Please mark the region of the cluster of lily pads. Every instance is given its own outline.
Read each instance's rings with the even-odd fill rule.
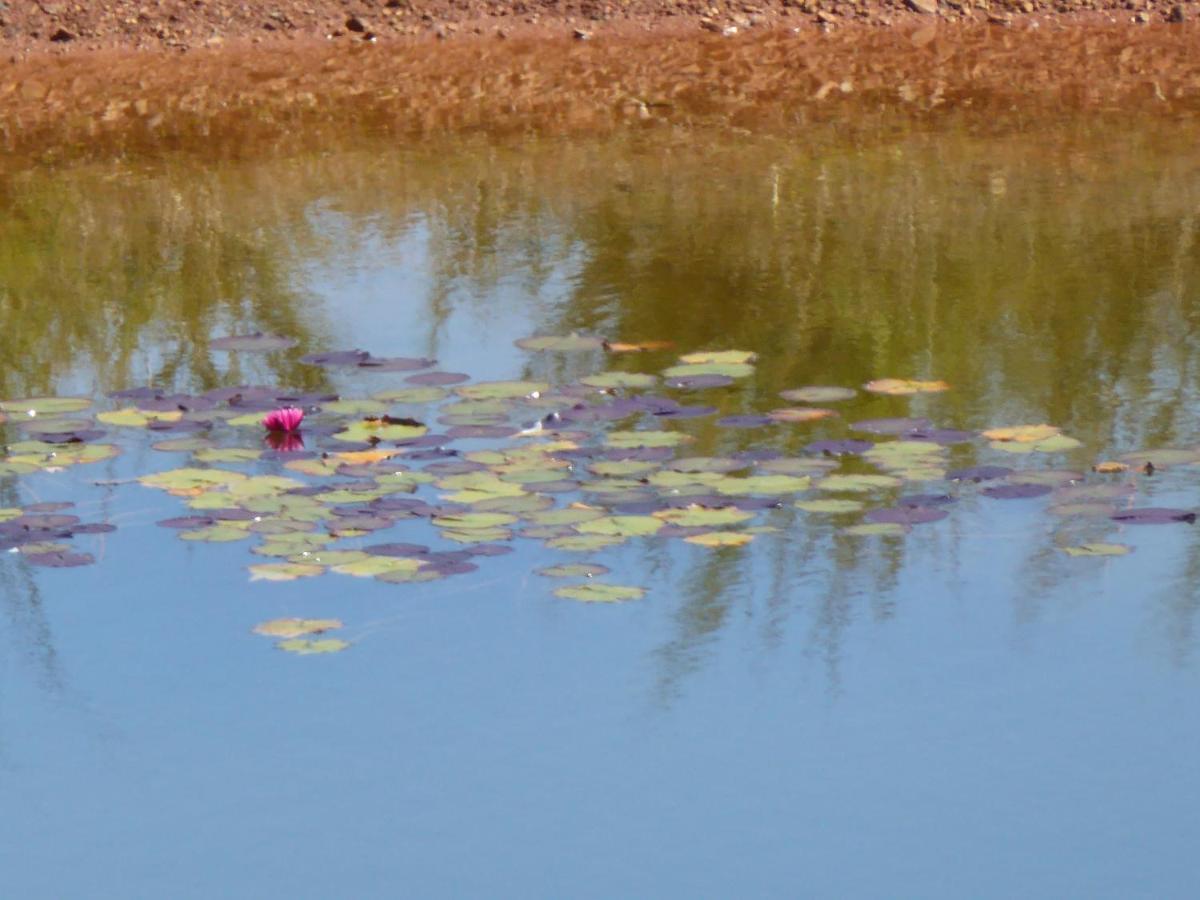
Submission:
[[[333,573],[401,586],[472,572],[487,557],[511,552],[513,539],[537,540],[556,552],[596,553],[634,539],[675,539],[713,550],[740,547],[779,527],[760,520],[765,511],[786,506],[841,522],[845,535],[897,535],[946,517],[965,484],[989,499],[1012,500],[1050,496],[1053,515],[1140,524],[1195,520],[1191,510],[1125,507],[1137,487],[1117,474],[1200,461],[1194,450],[1158,450],[1096,464],[1097,477],[1071,469],[951,464],[956,448],[982,442],[1017,459],[1076,451],[1081,443],[1046,424],[997,427],[980,433],[937,427],[925,417],[879,418],[843,423],[836,407],[866,392],[899,397],[945,392],[945,382],[885,378],[855,387],[815,385],[781,391],[785,405],[760,413],[721,416],[713,403],[755,372],[756,354],[738,350],[688,353],[658,373],[603,370],[561,386],[533,380],[474,382],[465,374],[437,371],[431,359],[379,358],[357,349],[301,357],[313,366],[406,374],[403,384],[360,398],[241,385],[189,396],[144,386],[115,393],[115,408],[93,412],[90,398],[53,397],[0,401],[0,424],[7,419],[10,439],[0,460],[0,478],[61,470],[111,459],[121,451],[110,434],[143,434],[156,450],[185,464],[140,476],[139,484],[178,497],[185,510],[159,523],[190,543],[250,543],[250,580],[283,582]],[[59,505],[0,510],[0,547],[42,565],[79,565],[94,561],[61,542],[73,535],[112,527],[82,524]],[[695,419],[725,429],[823,429],[795,453],[756,449],[718,456],[696,452]],[[573,581],[553,591],[560,598],[607,603],[641,598],[643,588],[605,582],[606,566],[592,561],[546,566],[538,574]],[[319,636],[342,626],[333,619],[279,619],[256,627],[292,653],[324,653],[344,649],[346,641]],[[588,335],[523,338],[517,345],[533,353],[625,354],[664,350],[663,344],[613,344]],[[213,347],[234,352],[286,350],[289,339],[268,335],[241,335],[217,340]],[[431,523],[443,548],[395,539],[407,523]],[[1128,546],[1101,541],[1061,547],[1068,555],[1120,555]]]

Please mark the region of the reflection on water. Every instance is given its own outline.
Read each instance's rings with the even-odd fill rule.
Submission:
[[[857,385],[878,376],[945,378],[955,390],[935,398],[861,397],[843,408],[844,420],[924,414],[953,429],[1049,421],[1083,441],[1083,449],[1034,464],[1084,470],[1095,460],[1142,447],[1184,446],[1198,441],[1197,345],[1200,179],[1190,127],[1159,135],[1066,125],[1035,137],[982,138],[955,131],[843,142],[834,130],[815,131],[806,141],[686,133],[574,142],[547,140],[401,148],[384,141],[213,168],[182,159],[21,173],[6,183],[0,225],[0,396],[107,391],[143,383],[189,391],[249,382],[362,393],[363,383],[295,362],[302,352],[360,346],[380,354],[436,354],[445,369],[563,382],[596,369],[597,358],[524,355],[510,341],[527,333],[593,332],[625,341],[671,339],[679,349],[739,347],[760,353],[754,379],[714,400],[723,414],[773,409],[780,389],[806,384]],[[1107,601],[1091,611],[1100,622],[1131,592],[1147,602],[1132,618],[1144,633],[1119,639],[1187,671],[1195,651],[1200,545],[1186,526],[1152,530],[1130,559],[1080,564],[1054,549],[1065,542],[1111,538],[1113,523],[1054,519],[1039,508],[971,497],[947,521],[898,538],[863,539],[790,507],[768,514],[777,531],[743,547],[684,554],[655,545],[621,552],[614,565],[651,589],[656,624],[647,628],[646,681],[633,692],[671,711],[736,656],[768,668],[799,656],[821,671],[819,696],[839,697],[877,649],[880,669],[913,619],[941,621],[940,647],[954,646],[956,627],[989,608],[988,626],[1018,649],[1056,638],[1064,616],[1089,596]],[[0,567],[10,640],[34,650],[37,679],[52,687],[62,676],[39,575],[7,560]],[[814,437],[845,435],[839,422],[762,432],[719,429],[698,419],[691,454],[716,455],[764,447],[795,455]],[[211,351],[211,336],[256,330],[293,335],[297,350],[254,357]],[[1197,506],[1186,469],[1139,480],[1146,504]],[[491,595],[523,580],[534,550],[479,572]],[[255,601],[232,555],[212,567],[218,589]],[[657,372],[674,357],[669,350],[613,358],[616,367]],[[354,584],[342,600],[366,622],[379,617]],[[161,539],[130,527],[111,537],[113,548]],[[955,447],[954,465],[996,460],[983,449]],[[880,624],[898,635],[864,647],[862,623]],[[546,649],[512,624],[508,639],[532,654]],[[138,573],[125,551],[114,550],[113,572]],[[405,627],[420,628],[429,606],[408,609]],[[137,462],[128,456],[103,477],[129,476]],[[11,483],[0,506],[28,502]],[[154,515],[129,507],[118,512],[149,523]]]

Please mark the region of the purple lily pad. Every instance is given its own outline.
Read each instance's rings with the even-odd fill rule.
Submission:
[[[394,557],[417,557],[424,556],[431,551],[428,546],[406,543],[383,543],[364,547],[363,551],[371,555]]]
[[[701,418],[717,413],[717,408],[712,406],[696,405],[689,406],[681,406],[668,410],[652,414],[662,418],[682,419]]]
[[[1111,515],[1110,519],[1124,524],[1143,525],[1163,524],[1181,522],[1193,523],[1197,517],[1194,511],[1172,508],[1148,507],[1122,510]]]
[[[23,556],[24,560],[33,565],[55,568],[77,567],[94,564],[96,559],[89,553],[75,553],[67,551],[56,552],[31,554]]]
[[[822,440],[809,443],[804,449],[810,453],[817,453],[830,456],[855,455],[862,454],[874,446],[872,442],[861,440],[844,439],[840,440]]]
[[[361,370],[373,372],[398,372],[413,371],[428,368],[436,364],[436,360],[427,358],[417,358],[389,357],[385,358],[369,356],[357,364]]]
[[[17,530],[43,530],[68,528],[77,524],[81,521],[79,517],[71,515],[54,513],[40,514],[22,514],[1,524],[0,525]]]
[[[664,383],[667,388],[682,390],[698,390],[725,387],[734,383],[734,379],[727,375],[693,375],[670,378]]]
[[[757,428],[776,423],[768,417],[759,415],[735,415],[719,418],[716,423],[719,427],[734,428]]]
[[[916,506],[900,506],[891,508],[873,509],[864,514],[864,519],[869,522],[899,524],[908,526],[936,521],[947,517],[948,511],[944,509]]]
[[[921,428],[908,431],[900,435],[903,440],[912,441],[925,441],[942,445],[950,445],[970,442],[977,437],[976,433],[968,431],[952,429]]]
[[[215,518],[205,515],[192,515],[170,518],[158,521],[157,525],[165,528],[189,530],[202,528],[210,526],[216,522]]]
[[[447,576],[459,574],[466,574],[479,570],[476,564],[464,561],[435,561],[427,564],[426,568],[436,571],[440,575]]]
[[[118,528],[110,523],[97,523],[86,523],[72,527],[72,531],[74,535],[93,534],[102,534],[115,532]]]
[[[1004,478],[1013,473],[1012,469],[1001,466],[985,465],[952,470],[947,473],[946,478],[953,481],[966,481],[979,482]]]
[[[923,418],[880,418],[864,420],[852,423],[848,426],[853,430],[882,435],[897,435],[916,430],[925,429],[931,425],[930,420]]]
[[[75,507],[74,502],[66,501],[49,501],[30,504],[22,508],[25,514],[39,513],[52,513]]]
[[[470,380],[470,376],[463,373],[437,371],[413,375],[406,378],[404,382],[419,386],[444,386],[462,383]]]
[[[226,336],[212,340],[209,345],[211,349],[226,351],[267,352],[288,349],[296,345],[297,341],[291,338],[259,332],[255,332],[251,334]]]
[[[99,439],[105,435],[104,430],[94,429],[82,429],[70,432],[50,433],[36,431],[31,429],[29,433],[31,437],[48,444],[58,445],[74,443],[82,443]]]
[[[994,499],[1029,499],[1043,496],[1051,492],[1052,488],[1047,485],[1027,483],[1012,483],[997,485],[983,489],[982,494]]]
[[[300,361],[307,364],[326,367],[347,366],[356,366],[370,358],[370,354],[365,351],[355,349],[346,351],[333,351],[309,354],[301,357]]]
[[[448,429],[447,434],[451,439],[482,439],[503,438],[512,436],[514,430],[511,426],[489,425],[457,425]]]
[[[752,449],[750,450],[743,450],[734,454],[733,458],[742,463],[749,464],[774,460],[781,458],[782,454],[775,450],[769,449]]]
[[[897,501],[897,506],[908,507],[933,507],[947,505],[957,502],[955,498],[945,494],[915,494],[900,497]]]

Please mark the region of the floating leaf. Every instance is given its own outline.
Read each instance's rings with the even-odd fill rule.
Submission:
[[[628,353],[655,351],[672,348],[674,342],[657,340],[637,342],[604,342],[604,349],[611,353]]]
[[[300,578],[313,577],[321,574],[326,570],[321,565],[287,562],[284,563],[269,563],[252,565],[248,567],[251,574],[251,581],[257,581],[262,580],[279,582],[296,580]]]
[[[994,449],[1014,453],[1022,453],[1039,452],[1050,453],[1067,452],[1082,446],[1082,442],[1065,435],[1059,434],[1034,442],[994,442],[989,445]]]
[[[908,529],[903,524],[883,522],[854,525],[841,529],[841,533],[856,536],[901,536],[907,534]]]
[[[214,525],[204,528],[179,532],[179,538],[189,541],[217,543],[234,542],[248,538],[251,533],[247,530],[238,528],[233,525]]]
[[[580,523],[574,526],[577,531],[583,534],[606,535],[625,537],[653,535],[663,527],[663,522],[652,516],[619,515],[604,517]]]
[[[643,588],[592,582],[582,585],[559,587],[553,593],[557,597],[585,602],[602,602],[606,603],[623,602],[642,598],[646,592]]]
[[[681,527],[698,527],[713,528],[735,524],[753,518],[754,513],[733,507],[713,507],[689,506],[681,508],[675,508],[656,511],[653,516],[665,522]]]
[[[346,641],[331,638],[318,640],[296,639],[281,641],[275,646],[284,651],[301,655],[324,654],[339,652],[350,646]]]
[[[1122,510],[1111,515],[1111,519],[1125,524],[1142,525],[1164,524],[1179,522],[1193,523],[1197,517],[1194,511],[1178,509],[1154,507],[1143,507]]]
[[[1119,460],[1136,468],[1143,468],[1148,464],[1156,469],[1167,468],[1177,465],[1185,465],[1200,462],[1200,451],[1165,448],[1156,450],[1142,450],[1120,455]]]
[[[399,420],[384,416],[377,418],[370,418],[353,423],[341,431],[334,434],[333,438],[344,441],[361,443],[376,441],[398,441],[418,437],[427,433],[427,427],[411,420]]]
[[[742,532],[716,531],[693,535],[684,538],[684,542],[709,547],[734,547],[746,545],[753,539],[753,535]]]
[[[336,573],[358,577],[374,577],[388,572],[401,571],[415,571],[423,565],[422,561],[416,558],[406,557],[372,556],[333,566],[330,570]]]
[[[682,432],[668,431],[614,431],[607,434],[605,440],[606,446],[614,448],[632,449],[639,448],[672,447],[689,442],[693,440],[691,436]]]
[[[983,431],[982,436],[992,441],[1005,442],[1035,443],[1060,434],[1062,430],[1057,427],[1045,424],[1026,425],[996,428]]]
[[[57,397],[36,397],[23,399],[5,400],[0,400],[0,411],[27,417],[42,415],[46,416],[67,414],[81,411],[87,409],[92,405],[91,401],[85,398]]]
[[[1074,557],[1115,556],[1127,555],[1134,549],[1126,544],[1098,542],[1059,548],[1062,552]]]
[[[890,523],[908,526],[933,522],[946,518],[949,512],[945,509],[914,506],[897,506],[899,507],[869,510],[864,517],[865,521],[876,523]]]
[[[870,381],[862,387],[869,392],[890,395],[909,395],[921,393],[933,393],[947,391],[951,385],[941,380],[929,381],[889,378],[883,378]]]
[[[854,474],[841,474],[829,476],[817,483],[817,488],[824,491],[835,492],[851,492],[856,493],[896,487],[902,483],[900,478],[886,475]]]
[[[610,570],[604,566],[597,563],[577,563],[563,564],[545,567],[537,570],[536,574],[546,577],[559,578],[568,578],[593,577],[608,574]]]
[[[493,529],[511,524],[519,520],[512,514],[494,513],[465,513],[447,516],[435,517],[432,522],[437,527],[458,530]]]
[[[142,428],[153,422],[179,422],[184,414],[180,410],[168,411],[162,411],[142,410],[130,407],[114,411],[100,412],[96,417],[97,421],[110,426]]]
[[[483,382],[471,385],[461,385],[453,389],[456,394],[469,400],[496,400],[525,398],[535,394],[539,394],[549,389],[549,385],[543,382],[525,381],[497,381],[495,382]]]
[[[565,336],[536,336],[519,339],[514,342],[516,346],[522,349],[533,351],[572,352],[584,352],[598,350],[605,346],[602,339],[590,336],[572,334]]]
[[[770,411],[766,416],[777,423],[802,424],[839,415],[834,411],[829,409],[814,407],[802,407],[800,408],[783,408]]]
[[[143,476],[137,480],[145,486],[162,489],[172,493],[183,494],[205,491],[218,487],[228,486],[234,483],[245,480],[248,476],[242,473],[219,469],[205,469],[185,467]]]
[[[704,351],[685,354],[679,358],[681,363],[691,365],[746,365],[754,363],[757,359],[757,354],[750,351],[728,350],[726,351]]]
[[[837,402],[852,399],[858,395],[856,389],[834,386],[806,386],[800,388],[790,389],[779,392],[781,398],[794,403],[824,403]]]
[[[834,499],[807,500],[795,501],[794,506],[807,512],[813,513],[836,514],[842,514],[858,512],[862,510],[864,505],[858,501],[843,499]]]
[[[644,389],[656,387],[660,379],[656,376],[648,374],[619,372],[614,371],[585,377],[580,380],[582,384],[601,389]]]
[[[261,451],[244,448],[205,448],[195,452],[194,457],[195,461],[206,463],[246,463],[258,460],[262,455]]]
[[[624,538],[607,535],[595,534],[576,534],[551,539],[546,542],[546,546],[553,549],[576,552],[589,552],[617,545],[623,542]]]
[[[386,403],[422,405],[439,402],[449,396],[448,392],[439,387],[426,386],[392,390],[375,394],[374,399]]]
[[[1101,461],[1092,467],[1093,471],[1102,474],[1111,474],[1124,472],[1128,470],[1129,466],[1127,463],[1115,461]]]
[[[690,364],[676,365],[663,370],[662,375],[667,378],[683,381],[692,380],[711,376],[727,378],[743,378],[754,374],[755,369],[752,365],[735,363],[707,363],[705,364]]]
[[[380,416],[387,412],[387,404],[379,400],[348,399],[334,401],[321,404],[321,412],[337,415],[360,416]]]
[[[317,634],[342,628],[344,624],[338,619],[319,619],[281,618],[260,623],[254,627],[253,632],[260,635],[284,638],[293,638],[311,634]]]

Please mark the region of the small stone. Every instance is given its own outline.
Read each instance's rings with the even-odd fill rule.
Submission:
[[[359,33],[363,33],[368,30],[365,22],[357,16],[350,16],[345,22],[345,26],[348,31]]]
[[[1150,15],[1144,11],[1139,12],[1133,17],[1135,22],[1139,24],[1147,24],[1150,20]]]
[[[937,0],[906,0],[907,5],[914,11],[922,14],[933,15],[937,15],[938,11]]]
[[[1185,22],[1185,13],[1183,7],[1179,5],[1175,5],[1171,10],[1166,19],[1167,22],[1173,24],[1179,24]]]
[[[582,41],[590,40],[592,36],[591,32],[581,29],[575,29],[573,32],[574,39]]]
[[[65,43],[74,40],[76,35],[69,31],[63,28],[57,28],[50,36],[49,40],[53,42]]]

